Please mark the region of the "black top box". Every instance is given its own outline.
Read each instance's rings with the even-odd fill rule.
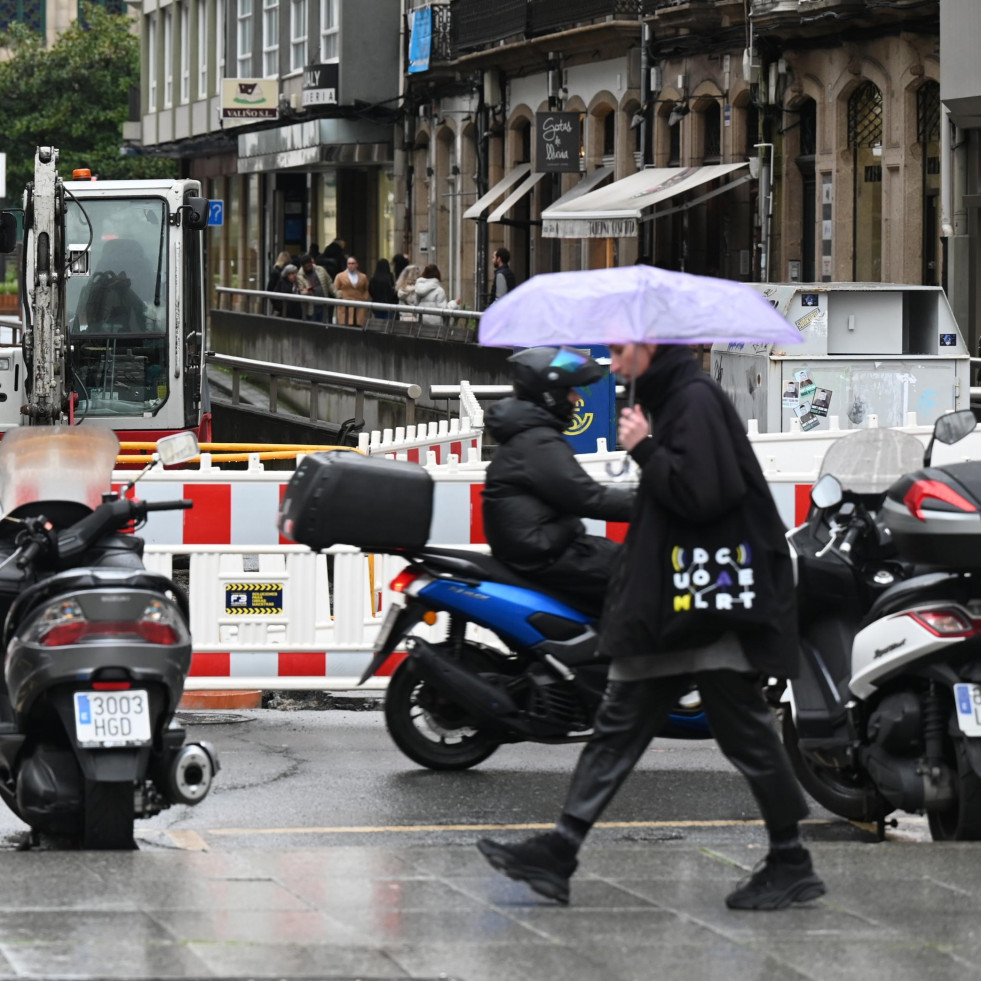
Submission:
[[[304,457],[290,480],[280,507],[279,528],[284,537],[317,550],[337,544],[351,545],[364,549],[417,549],[425,545],[428,539],[432,515],[433,480],[421,465],[366,456],[356,452],[332,451]]]

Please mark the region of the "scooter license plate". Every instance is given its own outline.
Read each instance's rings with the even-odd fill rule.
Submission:
[[[373,654],[378,654],[385,646],[389,641],[392,630],[399,615],[404,609],[404,605],[398,601],[393,601],[387,610],[379,629],[373,649]]]
[[[958,721],[961,731],[967,736],[981,736],[981,685],[964,683],[954,684],[954,690]]]
[[[77,742],[84,747],[132,746],[148,744],[151,740],[151,731],[148,693],[144,689],[100,692],[74,692],[74,704]]]

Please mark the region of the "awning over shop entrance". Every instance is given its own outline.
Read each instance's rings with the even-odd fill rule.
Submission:
[[[748,162],[685,168],[650,168],[568,200],[568,194],[542,213],[542,235],[551,238],[610,238],[636,235],[643,210],[748,166]],[[750,178],[747,177],[709,193],[721,193]]]
[[[545,175],[541,172],[529,174],[521,183],[487,218],[488,223],[500,222],[511,208],[533,188]]]
[[[531,169],[531,163],[524,163],[517,166],[507,173],[503,179],[496,184],[485,194],[481,197],[463,213],[463,217],[476,220],[483,218],[487,209],[519,181],[528,176]]]

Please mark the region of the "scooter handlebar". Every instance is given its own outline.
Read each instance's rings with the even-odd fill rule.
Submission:
[[[138,509],[140,514],[145,514],[149,512],[156,511],[181,510],[194,508],[194,501],[187,499],[156,502],[148,501],[134,502],[134,507]]]

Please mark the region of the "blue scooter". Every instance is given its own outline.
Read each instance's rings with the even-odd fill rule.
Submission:
[[[479,764],[504,743],[522,742],[561,743],[587,740],[606,684],[609,662],[597,656],[596,618],[571,607],[559,594],[547,591],[516,575],[491,557],[463,550],[426,547],[418,550],[394,552],[410,562],[390,586],[402,599],[393,603],[381,625],[372,661],[359,683],[373,676],[398,648],[409,653],[392,675],[385,698],[385,717],[389,732],[399,749],[414,762],[434,770],[462,770]],[[690,739],[712,737],[696,691],[678,704],[661,736]],[[450,614],[446,638],[436,644],[410,634],[419,622],[434,623],[437,612]],[[500,638],[507,650],[480,644],[465,636],[468,622],[489,629]]]

